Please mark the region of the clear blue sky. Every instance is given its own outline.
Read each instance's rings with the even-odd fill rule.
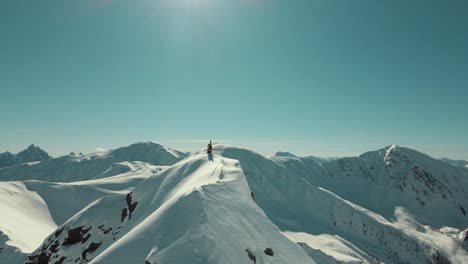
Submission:
[[[108,149],[138,141],[154,141],[184,150],[194,150],[204,147],[208,139],[251,148],[263,153],[285,150],[301,155],[338,156],[353,155],[380,148],[393,143],[414,148],[435,156],[468,159],[468,1],[454,1],[296,0],[291,1],[277,0],[43,0],[39,1],[5,0],[0,2],[0,152],[8,150],[15,152],[32,143],[37,144],[55,155],[71,152],[93,152],[97,147]]]

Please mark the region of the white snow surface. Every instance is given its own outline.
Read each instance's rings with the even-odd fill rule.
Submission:
[[[28,190],[23,182],[0,182],[0,197],[2,197],[2,201],[0,204],[0,231],[8,237],[6,244],[17,248],[24,253],[30,253],[40,246],[46,236],[56,229],[57,227],[50,214],[47,205],[41,197],[35,192]]]
[[[143,162],[158,166],[162,166],[173,165],[187,156],[186,154],[152,142],[143,142],[109,151],[99,152],[86,155],[69,155],[47,160],[36,164],[20,164],[15,166],[4,168],[0,168],[0,181],[11,180],[38,180],[54,182],[71,182],[85,180],[102,178],[110,176],[109,170],[116,166],[126,166],[121,163],[130,162]],[[131,171],[131,168],[127,168],[126,171]]]
[[[115,176],[100,179],[68,183],[54,183],[39,181],[21,181],[0,182],[0,196],[2,200],[0,206],[0,258],[10,263],[19,263],[18,259],[24,259],[23,253],[30,253],[37,249],[48,235],[80,210],[96,200],[109,195],[124,194],[134,189],[136,185],[151,175],[161,172],[165,167],[156,166],[141,162],[123,162],[131,170]]]
[[[28,218],[38,230],[34,240],[29,240],[30,234],[19,231],[30,224],[2,217],[0,221],[0,262],[17,263],[29,252],[29,263],[38,263],[39,255],[50,257],[50,264],[63,259],[64,263],[255,263],[275,263],[468,263],[468,171],[433,158],[413,150],[394,145],[356,157],[325,160],[298,157],[285,152],[275,156],[265,156],[249,150],[225,145],[214,145],[212,156],[203,151],[189,155],[152,143],[138,143],[121,149],[95,154],[67,157],[65,161],[46,161],[29,166],[35,170],[25,170],[23,166],[14,166],[0,173],[8,179],[42,179],[0,183],[0,197],[7,197],[4,204],[0,204],[0,215],[15,215],[15,219]],[[125,196],[131,192],[131,204],[135,206],[130,219],[128,215],[130,208]],[[73,242],[70,235],[77,228],[82,237]],[[74,168],[65,174],[59,173],[70,164]],[[264,252],[269,247],[275,253],[271,257]],[[23,210],[34,206],[31,212]],[[46,176],[52,171],[53,177]]]
[[[118,195],[105,197],[91,204],[65,223],[60,229],[64,231],[58,236],[53,234],[46,240],[48,245],[58,238],[62,245],[66,238],[68,230],[79,227],[89,230],[90,239],[75,246],[61,246],[57,252],[52,254],[52,259],[57,260],[63,257],[74,259],[81,256],[82,250],[92,243],[99,243],[100,248],[79,261],[88,261],[92,259],[91,263],[162,263],[246,263],[250,261],[246,249],[255,255],[257,263],[315,263],[299,246],[287,238],[265,215],[252,199],[248,185],[240,166],[239,162],[216,155],[208,159],[206,154],[198,154],[190,157],[160,173],[152,176],[137,186],[133,192],[132,199],[138,203],[132,218],[126,218],[122,222],[120,213],[126,206],[124,196]],[[267,248],[273,248],[274,257],[264,254]],[[105,235],[101,229],[110,229],[114,231]]]

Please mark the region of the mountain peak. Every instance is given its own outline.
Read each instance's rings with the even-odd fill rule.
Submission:
[[[41,161],[46,160],[51,158],[46,151],[42,150],[40,147],[36,146],[32,143],[28,148],[18,153],[17,156],[21,159],[23,163],[26,162]]]
[[[32,144],[30,146],[16,154],[12,154],[8,151],[0,154],[0,168],[7,167],[22,163],[41,161],[47,160],[52,158],[47,152],[43,150],[39,147]]]
[[[391,144],[393,145],[388,146],[385,148],[386,152],[385,157],[384,155],[384,160],[386,164],[389,164],[392,157],[394,155],[399,153],[399,147],[395,144]]]

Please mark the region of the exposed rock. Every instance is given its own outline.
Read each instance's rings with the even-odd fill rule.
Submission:
[[[266,248],[264,252],[265,254],[270,256],[274,256],[274,253],[272,249],[270,248]]]
[[[22,163],[40,161],[51,159],[47,152],[36,146],[32,145],[31,144],[28,148],[22,151],[17,154],[13,154],[9,152],[0,153],[0,168],[5,167],[7,167]]]
[[[438,252],[437,252],[432,255],[432,262],[429,263],[436,264],[451,264],[451,262],[443,255]]]
[[[62,257],[57,261],[53,264],[61,264],[65,261],[66,257],[62,256],[64,257]]]
[[[99,228],[97,229],[101,230],[104,235],[106,235],[112,231],[112,227],[107,228],[106,229],[104,225],[101,225],[97,227]],[[121,217],[121,221],[122,223],[123,219]],[[123,213],[125,212],[122,212],[122,216],[120,216],[123,217]]]
[[[98,249],[99,247],[102,243],[102,242],[97,243],[93,242],[91,242],[91,244],[82,252],[82,256],[83,260],[86,260],[86,257],[88,253],[91,253]]]
[[[50,259],[50,255],[47,254],[43,252],[43,253],[40,254],[37,259],[37,264],[48,264]]]
[[[134,210],[135,210],[138,203],[139,202],[134,202],[134,204],[133,202],[129,208],[129,213],[130,211],[129,215],[129,219],[131,219],[132,214]]]
[[[135,209],[136,209],[138,202],[132,202],[132,192],[131,192],[127,194],[125,199],[126,199],[127,208],[125,208],[122,210],[121,217],[121,222],[123,222],[123,221],[127,215],[127,209],[128,211],[128,215],[130,220],[132,215],[132,214]]]
[[[254,253],[249,249],[246,249],[247,254],[250,260],[252,260],[254,264],[256,263],[256,257]]]
[[[64,229],[64,227],[62,227],[62,228],[57,230],[56,232],[55,230],[55,237],[56,237],[60,236],[62,232]]]
[[[58,250],[58,248],[60,244],[58,240],[56,240],[55,243],[50,246],[50,250],[52,253],[56,253]]]
[[[91,234],[88,234],[82,239],[81,244],[83,244],[87,242],[87,241],[91,236]]]
[[[83,240],[87,241],[85,240],[89,239],[89,235],[86,237],[82,237],[92,228],[90,227],[87,229],[83,229],[83,226],[81,226],[76,228],[70,229],[68,231],[68,235],[65,239],[62,245],[70,245],[82,242]]]
[[[126,196],[126,200],[127,206],[129,209],[132,203],[132,192],[128,193]]]
[[[123,208],[121,214],[121,222],[123,222],[127,216],[127,208]]]

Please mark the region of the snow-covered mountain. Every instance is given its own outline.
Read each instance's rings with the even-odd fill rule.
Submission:
[[[460,167],[467,169],[468,169],[468,161],[462,160],[454,160],[446,158],[441,158],[441,160],[455,166]]]
[[[245,149],[222,145],[214,145],[212,156],[202,151],[188,156],[161,146],[164,150],[157,154],[166,157],[168,151],[177,159],[170,163],[152,162],[132,146],[133,154],[122,155],[107,169],[91,170],[86,179],[86,173],[80,174],[79,181],[59,179],[72,174],[55,174],[55,182],[33,181],[0,182],[0,197],[5,197],[6,203],[0,205],[0,215],[12,213],[12,218],[0,218],[0,263],[3,263],[45,263],[301,263],[468,263],[468,171],[413,150],[394,145],[356,157],[318,162],[313,159],[297,157],[289,153],[267,156]],[[101,154],[101,160],[114,156],[112,152]],[[12,179],[19,180],[13,175],[2,174]],[[131,157],[132,161],[123,161],[123,157]],[[152,160],[163,159],[153,154]],[[45,178],[31,175],[31,179]]]
[[[466,171],[434,159],[416,151],[393,145],[381,150],[366,153],[358,157],[340,159],[322,164],[306,159],[291,157],[276,157],[268,158],[251,151],[224,146],[217,146],[217,150],[223,156],[239,160],[258,204],[278,227],[293,239],[297,239],[297,233],[302,234],[303,244],[313,235],[312,239],[317,240],[316,235],[331,234],[338,238],[335,243],[342,244],[339,240],[344,239],[351,248],[356,247],[378,261],[389,263],[423,263],[439,256],[450,257],[455,264],[468,258],[467,252],[462,249],[459,242],[447,239],[437,231],[432,231],[449,226],[462,230],[467,228],[468,218],[465,211],[468,204],[468,197],[466,189],[468,185],[468,175]],[[310,247],[315,250],[322,249]]]
[[[135,186],[150,176],[158,173],[167,167],[156,166],[141,162],[125,162],[121,164],[132,169],[130,171],[119,174],[111,176],[105,178],[67,183],[57,183],[32,180],[22,181],[0,182],[0,196],[2,200],[0,206],[0,228],[0,263],[22,263],[28,254],[40,246],[46,236],[68,220],[76,213],[96,200],[109,195],[123,195],[133,190]]]
[[[289,152],[283,151],[278,151],[280,152],[276,152],[275,156],[282,157],[288,157],[299,158],[307,160],[312,160],[318,163],[323,163],[328,162],[339,159],[338,157],[326,157],[328,158],[312,156],[303,157],[299,157]]]
[[[174,164],[187,156],[187,154],[152,142],[146,142],[144,143],[136,143],[129,146],[120,148],[113,150],[85,155],[69,155],[43,161],[43,162],[31,164],[21,164],[6,168],[0,169],[0,181],[17,180],[39,180],[57,182],[68,182],[106,177],[112,174],[131,171],[131,168],[122,162],[127,162],[140,161],[155,165],[170,165]]]
[[[28,148],[16,154],[13,154],[9,152],[0,153],[0,168],[8,167],[11,166],[22,163],[34,162],[47,160],[51,158],[46,151],[43,150],[39,147],[31,144]]]

